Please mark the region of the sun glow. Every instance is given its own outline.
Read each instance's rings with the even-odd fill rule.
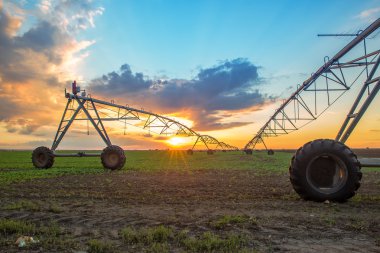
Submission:
[[[172,146],[180,146],[186,143],[187,141],[183,138],[177,137],[173,137],[168,140],[166,142]]]

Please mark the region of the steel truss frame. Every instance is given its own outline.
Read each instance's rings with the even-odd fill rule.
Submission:
[[[346,142],[352,132],[377,94],[380,88],[380,75],[379,71],[380,57],[380,46],[376,45],[377,49],[368,53],[366,39],[372,39],[369,36],[380,29],[380,20],[379,18],[363,31],[355,35],[356,37],[342,49],[332,58],[325,57],[325,62],[311,77],[304,81],[302,85],[298,86],[296,91],[281,105],[264,125],[249,142],[245,145],[244,150],[254,149],[257,144],[264,144],[265,149],[267,149],[263,138],[265,138],[287,134],[297,130],[315,120],[333,104],[361,78],[363,79],[362,86],[351,108],[336,137],[336,141]],[[324,105],[320,105],[321,98],[328,103]],[[363,43],[364,53],[357,55],[359,52],[363,52],[360,48]],[[351,73],[356,69],[355,74]],[[354,57],[349,54],[355,55]]]
[[[127,120],[139,120],[144,123],[140,128],[162,135],[193,136],[198,137],[192,148],[192,151],[198,142],[203,143],[207,150],[211,150],[210,145],[216,144],[215,149],[224,151],[231,150],[238,150],[238,148],[219,141],[215,138],[208,135],[203,135],[198,133],[181,123],[173,119],[140,109],[137,109],[127,106],[120,105],[93,98],[89,96],[80,96],[68,93],[64,93],[68,100],[51,148],[54,152],[58,147],[70,127],[74,121],[85,121],[90,122],[106,145],[111,146],[112,144],[103,122],[108,121],[119,121],[124,122],[124,133],[125,135]],[[55,156],[97,156],[100,154],[86,154],[82,152],[75,154],[55,154]],[[77,117],[83,112],[85,117],[81,118]],[[73,107],[76,102],[77,108]]]

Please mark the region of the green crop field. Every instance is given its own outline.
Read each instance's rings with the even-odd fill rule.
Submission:
[[[292,153],[278,152],[273,156],[269,156],[264,152],[255,152],[253,156],[249,156],[239,151],[229,152],[218,152],[213,155],[208,155],[204,152],[195,152],[192,156],[183,151],[126,151],[127,162],[119,174],[130,170],[139,171],[181,170],[227,169],[242,169],[246,170],[254,169],[259,172],[263,172],[267,171],[276,173],[287,172]],[[34,168],[31,160],[31,151],[0,151],[0,185],[38,178],[43,178],[73,174],[84,174],[105,173],[99,157],[71,158],[55,158],[55,162],[53,168],[47,169],[38,169]]]
[[[213,155],[208,155],[204,152],[196,152],[192,155],[188,155],[185,151],[126,151],[127,162],[122,170],[117,173],[122,173],[128,171],[145,171],[182,170],[232,169],[254,170],[260,173],[287,173],[292,153],[288,152],[277,152],[272,156],[268,156],[266,152],[262,151],[256,151],[251,155],[247,155],[240,151],[226,152],[218,152]],[[0,151],[0,185],[5,185],[10,183],[39,178],[44,178],[74,174],[91,174],[108,172],[103,168],[99,157],[71,158],[55,158],[55,162],[53,168],[47,169],[40,169],[34,168],[31,159],[31,151]],[[364,168],[363,171],[378,171],[378,168]]]

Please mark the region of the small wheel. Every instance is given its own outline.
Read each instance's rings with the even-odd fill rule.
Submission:
[[[290,180],[294,189],[302,198],[306,200],[323,201],[328,200],[341,202],[345,201],[353,196],[360,186],[360,181],[362,176],[360,164],[355,154],[346,146],[343,143],[332,140],[324,139],[320,139],[308,143],[298,150],[292,159],[290,169]]]
[[[274,155],[274,151],[271,149],[270,149],[267,151],[268,155]]]
[[[54,155],[52,151],[48,148],[42,146],[35,149],[32,154],[32,161],[33,165],[37,168],[43,169],[47,169],[52,167],[54,163]]]
[[[193,150],[192,149],[188,149],[187,152],[188,155],[193,155]]]
[[[253,151],[252,153],[252,149],[247,149],[243,151],[248,155],[252,155]]]
[[[123,149],[118,146],[114,145],[112,145],[105,148],[104,148],[101,154],[101,161],[104,168],[112,170],[117,170],[121,169],[124,165],[126,161],[126,157]]]
[[[213,155],[214,153],[214,151],[210,149],[208,150],[207,151],[208,156],[209,155]]]

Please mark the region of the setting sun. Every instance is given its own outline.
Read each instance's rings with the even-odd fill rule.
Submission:
[[[174,137],[170,138],[168,141],[167,139],[167,143],[171,145],[172,146],[180,146],[186,143],[186,140],[183,138],[177,137]]]

